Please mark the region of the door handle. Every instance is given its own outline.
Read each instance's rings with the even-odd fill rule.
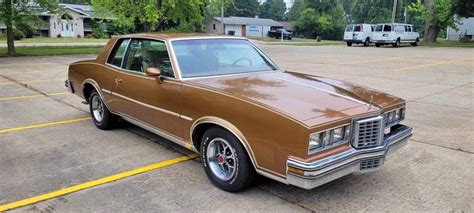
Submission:
[[[116,85],[114,86],[118,87],[120,83],[121,84],[122,83],[122,79],[115,79],[115,83]]]

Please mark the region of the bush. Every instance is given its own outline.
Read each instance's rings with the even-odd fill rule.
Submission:
[[[6,35],[4,33],[0,32],[0,40],[6,40]]]
[[[14,40],[20,40],[24,38],[25,38],[25,33],[23,31],[19,30],[16,28],[13,29],[14,36]]]
[[[472,41],[472,35],[467,35],[467,31],[466,29],[465,33],[460,33],[459,40],[459,41],[464,43],[468,43]]]
[[[98,39],[107,38],[108,36],[108,35],[104,30],[99,22],[94,21],[92,24],[93,25],[92,30],[92,34],[91,32],[92,37]]]
[[[17,23],[16,28],[21,31],[23,32],[25,38],[32,38],[36,30],[35,29],[32,25],[28,23],[24,23],[20,22],[21,23]]]

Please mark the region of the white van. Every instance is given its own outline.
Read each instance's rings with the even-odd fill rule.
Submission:
[[[359,44],[363,43],[365,47],[366,46],[370,46],[369,45],[372,41],[372,33],[375,27],[375,25],[365,24],[351,24],[346,27],[343,41],[347,43],[347,46],[352,46],[353,43]]]
[[[409,24],[389,23],[384,24],[377,24],[375,28],[375,32],[373,34],[373,41],[376,45],[376,47],[380,47],[382,45],[386,45],[390,44],[394,47],[398,47],[402,43],[409,43],[413,46],[417,46],[417,42],[419,42],[419,34],[413,25]]]

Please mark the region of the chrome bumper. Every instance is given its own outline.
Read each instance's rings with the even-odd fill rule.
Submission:
[[[65,86],[68,90],[69,92],[74,93],[74,87],[73,89],[72,84],[70,80],[65,80]]]
[[[404,125],[399,124],[391,128],[393,130],[387,135],[385,135],[382,145],[377,147],[365,149],[351,149],[341,153],[322,159],[312,162],[304,162],[289,158],[287,161],[287,184],[294,185],[306,189],[311,189],[319,186],[331,181],[352,173],[372,172],[378,170],[383,164],[385,157],[389,154],[405,145],[410,137],[412,136],[412,128]],[[304,175],[298,174],[288,171],[290,167],[304,171]]]

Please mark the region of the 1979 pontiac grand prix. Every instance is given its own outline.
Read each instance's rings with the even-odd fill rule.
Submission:
[[[70,65],[66,85],[70,91],[84,98],[89,105],[93,121],[99,129],[110,129],[121,118],[194,151],[200,153],[202,165],[208,177],[214,185],[224,190],[234,192],[249,187],[257,173],[281,182],[307,189],[311,189],[333,180],[352,173],[376,171],[383,165],[386,155],[404,145],[412,135],[410,127],[400,124],[405,115],[405,101],[391,95],[360,86],[337,80],[280,70],[276,64],[258,48],[245,38],[191,34],[136,34],[112,38],[96,59],[76,62]]]

